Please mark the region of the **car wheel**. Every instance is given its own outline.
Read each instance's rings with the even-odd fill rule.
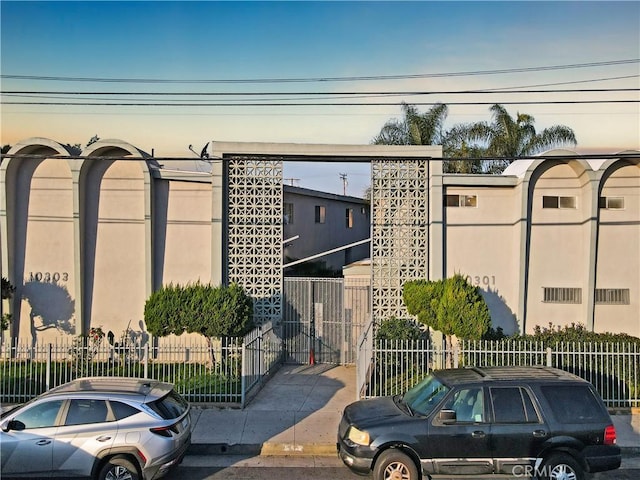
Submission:
[[[566,454],[553,454],[546,459],[543,465],[542,472],[542,478],[545,480],[584,480],[584,474],[583,470],[577,461],[572,457]]]
[[[106,462],[100,471],[98,480],[141,480],[136,465],[129,459],[123,456],[114,456]]]
[[[400,451],[393,449],[389,449],[382,453],[376,462],[373,473],[374,480],[418,480],[420,477],[416,465],[410,457]]]

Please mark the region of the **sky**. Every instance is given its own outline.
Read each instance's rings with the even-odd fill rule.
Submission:
[[[490,121],[490,103],[502,103],[514,117],[518,112],[533,115],[537,131],[556,124],[570,126],[576,134],[578,153],[613,153],[640,147],[640,2],[519,2],[368,2],[216,2],[126,1],[18,2],[0,1],[1,144],[12,144],[30,137],[46,137],[63,143],[84,144],[93,136],[122,139],[158,157],[195,157],[188,145],[198,152],[209,141],[270,142],[367,145],[389,119],[401,119],[401,102],[418,104],[419,111],[426,111],[434,101],[450,105],[446,128],[462,123]],[[347,174],[346,194],[359,196],[370,183],[368,165],[304,164],[285,164],[286,183],[336,193],[346,191],[340,174]],[[636,89],[623,92],[551,92],[531,94],[485,93],[464,94],[443,92],[507,88],[537,90],[578,89]],[[68,105],[76,103],[138,103],[134,105]],[[632,100],[625,103],[586,103],[595,100]],[[14,102],[66,103],[62,105],[23,105]],[[540,101],[575,101],[579,103],[544,104]],[[343,105],[308,105],[324,101]],[[283,105],[292,101],[307,105]]]

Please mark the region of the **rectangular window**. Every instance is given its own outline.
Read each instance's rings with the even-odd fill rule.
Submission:
[[[624,197],[599,197],[599,207],[603,209],[624,209]]]
[[[630,289],[596,289],[595,294],[595,304],[616,305],[630,305]]]
[[[576,197],[570,196],[542,196],[542,207],[545,209],[550,208],[571,209],[575,209],[577,204]]]
[[[543,302],[548,303],[577,304],[582,304],[581,293],[581,288],[548,287],[543,287]]]
[[[347,208],[346,211],[346,228],[349,229],[353,228],[353,209],[349,208]]]
[[[510,387],[506,388],[490,388],[494,417],[496,423],[538,423],[539,419],[532,401],[528,393],[521,388],[517,387]]]
[[[315,223],[325,224],[326,214],[326,207],[324,206],[315,206]]]
[[[283,209],[284,223],[285,225],[289,224],[293,224],[294,220],[294,204],[292,203],[286,203],[286,201],[283,205]]]
[[[446,195],[445,204],[448,207],[477,207],[477,195]]]

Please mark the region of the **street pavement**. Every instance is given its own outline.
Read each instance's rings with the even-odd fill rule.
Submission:
[[[271,456],[276,455],[335,456],[337,429],[344,407],[356,399],[356,366],[317,365],[284,365],[266,383],[263,388],[245,408],[196,407],[192,409],[193,427],[191,455],[254,455]],[[627,456],[632,455],[640,456],[640,409],[635,408],[632,413],[612,415],[617,434],[617,442]]]

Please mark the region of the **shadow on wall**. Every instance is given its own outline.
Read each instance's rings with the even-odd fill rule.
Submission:
[[[75,331],[75,322],[73,321],[75,309],[75,302],[71,297],[66,287],[54,282],[43,282],[31,281],[24,284],[22,296],[29,304],[31,309],[30,314],[30,325],[32,342],[36,343],[38,332],[54,328],[58,329],[65,333],[74,335]]]
[[[519,326],[515,315],[500,295],[497,290],[491,290],[490,288],[486,290],[482,289],[480,291],[489,309],[491,317],[491,326],[497,330],[500,326],[506,336],[514,334],[519,333]]]

